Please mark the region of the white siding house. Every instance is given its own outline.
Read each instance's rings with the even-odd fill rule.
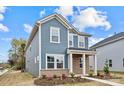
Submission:
[[[120,33],[105,39],[104,40],[99,42],[91,47],[91,49],[92,49],[96,50],[97,56],[97,62],[98,62],[97,64],[98,70],[103,70],[104,65],[106,61],[108,62],[110,70],[111,71],[124,72],[124,32],[122,32]]]

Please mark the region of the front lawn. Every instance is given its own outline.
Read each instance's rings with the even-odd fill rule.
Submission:
[[[9,72],[8,72],[4,75],[0,76],[0,86],[9,86],[22,85],[34,85],[33,83],[34,81],[34,77],[33,79],[32,75],[29,75],[31,74],[24,72],[25,73],[21,73],[21,71],[17,71],[13,70]]]
[[[123,73],[115,72],[111,72],[111,75],[114,77],[118,77],[114,79],[111,79],[109,80],[117,83],[120,83],[124,84],[124,71]]]
[[[118,83],[124,84],[124,72],[110,72],[110,76],[107,80]],[[105,76],[103,71],[99,71],[99,76],[95,76],[95,78],[105,79],[104,76]]]

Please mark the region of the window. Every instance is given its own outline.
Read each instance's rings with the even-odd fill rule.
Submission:
[[[64,59],[64,55],[60,55],[58,54],[56,55],[52,54],[48,54],[47,57],[47,68],[50,69],[56,69],[63,68]]]
[[[60,29],[56,27],[50,27],[50,42],[53,43],[60,43]]]
[[[47,56],[47,68],[54,68],[54,56]]]
[[[63,63],[64,59],[63,61],[63,56],[58,56],[56,60],[57,64],[57,68],[63,68]]]
[[[109,67],[112,67],[112,60],[109,60]]]
[[[80,58],[80,68],[84,67],[83,66],[83,58]]]
[[[84,37],[82,36],[78,36],[78,47],[83,48],[85,47],[84,42]]]
[[[124,66],[124,57],[123,59],[123,68]]]
[[[73,47],[73,34],[69,34],[69,46],[72,47]]]

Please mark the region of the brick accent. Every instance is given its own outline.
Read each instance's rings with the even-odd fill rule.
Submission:
[[[82,74],[83,71],[81,67],[80,69],[80,58],[83,56],[79,54],[73,54],[73,72],[76,74]]]
[[[55,69],[57,70],[41,70],[41,74],[44,75],[48,75],[46,76],[52,77],[53,75],[62,76],[62,74],[65,74],[67,77],[69,74],[69,70],[67,69],[57,69],[59,70]]]
[[[80,54],[73,54],[73,72],[76,74],[82,74],[83,73],[83,69],[82,68],[84,67],[80,68],[80,58],[83,56]],[[89,71],[89,58],[86,54],[86,73],[90,72]]]

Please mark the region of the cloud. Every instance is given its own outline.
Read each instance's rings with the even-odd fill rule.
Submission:
[[[43,17],[44,16],[46,11],[45,12],[45,8],[44,10],[40,11],[40,17]]]
[[[4,32],[8,32],[9,31],[8,27],[0,23],[0,31]]]
[[[56,9],[55,8],[55,12],[56,12],[64,16],[65,17],[73,15],[73,7],[71,6],[62,6],[60,7]]]
[[[28,24],[24,24],[24,30],[25,32],[30,33],[32,30],[32,26]]]
[[[79,29],[84,31],[86,28],[91,27],[95,28],[98,27],[102,27],[106,29],[104,30],[109,30],[111,28],[111,24],[110,23],[107,19],[106,12],[98,11],[94,8],[93,7],[89,7],[86,9],[81,11],[80,9],[80,14],[79,15],[75,15],[73,16],[74,20],[73,25],[79,28]]]
[[[89,47],[103,40],[104,39],[106,38],[100,38],[90,37],[89,40]]]
[[[106,38],[113,36],[115,34],[110,34],[106,37],[98,38],[94,37],[90,37],[89,40],[89,46],[91,46],[105,39]]]
[[[109,21],[108,22],[108,18],[106,14],[108,13],[100,11],[99,11],[92,7],[88,7],[82,10],[83,9],[79,9],[82,7],[63,6],[60,7],[56,9],[55,8],[55,12],[56,12],[63,15],[63,16],[67,18],[67,16],[71,16],[73,21],[73,25],[81,31],[85,31],[86,28],[91,27],[93,28],[102,27],[106,30],[108,30],[112,27]],[[78,11],[76,12],[75,10],[74,12],[74,8]]]
[[[1,13],[0,15],[0,20],[1,22],[4,18],[4,17]]]
[[[0,7],[0,20],[1,22],[4,18],[3,14],[6,12],[7,7],[1,6]]]
[[[6,11],[7,7],[1,6],[0,7],[0,13],[5,13]]]
[[[1,38],[1,40],[6,41],[7,41],[7,42],[12,40],[12,38]]]

